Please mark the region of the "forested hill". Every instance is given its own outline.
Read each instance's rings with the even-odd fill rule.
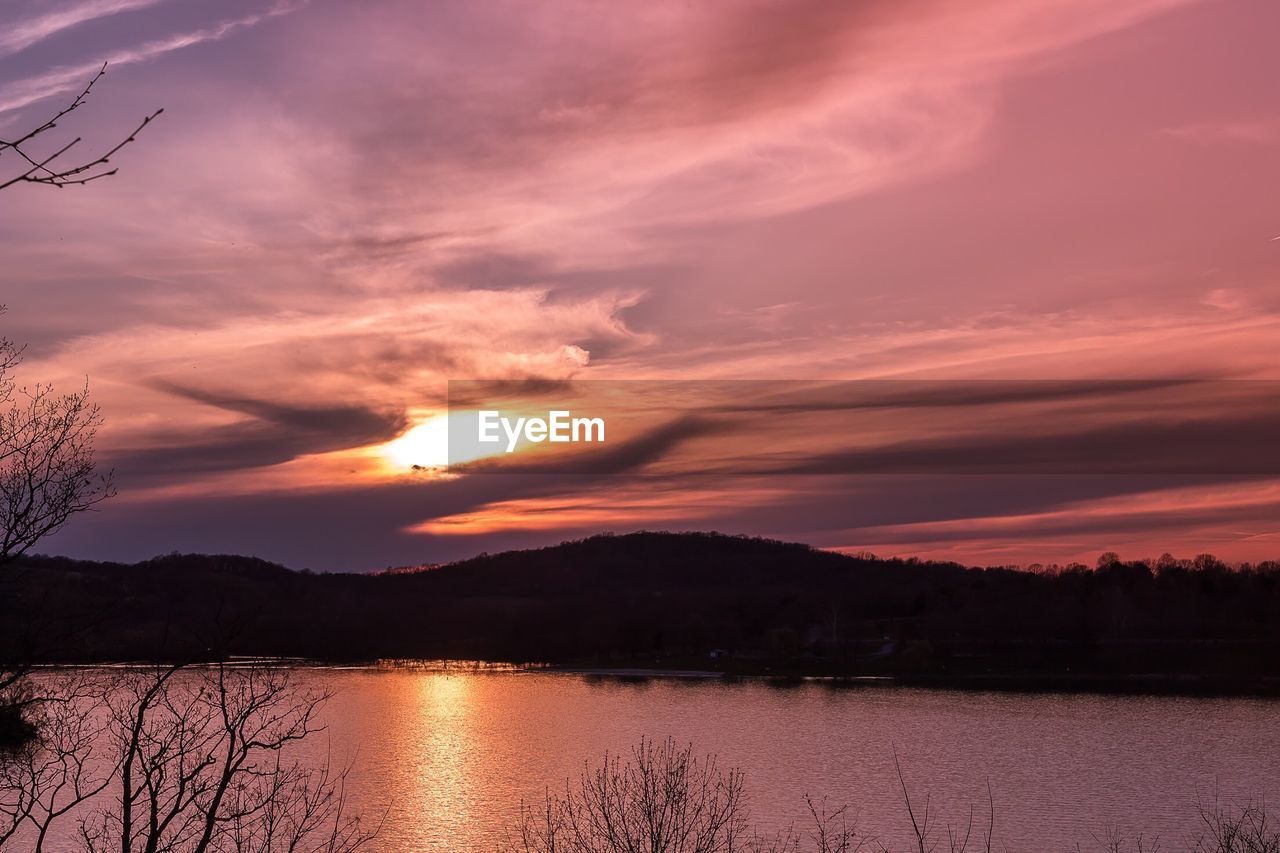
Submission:
[[[368,575],[302,573],[249,557],[170,555],[127,566],[34,556],[0,569],[0,605],[6,653],[60,660],[128,660],[237,654],[363,660],[378,658],[452,658],[558,662],[596,666],[664,666],[751,672],[965,675],[1200,674],[1253,680],[1280,675],[1280,564],[1228,567],[1209,557],[1153,564],[1112,561],[1040,572],[848,556],[783,542],[712,534],[641,533],[599,536],[541,549],[487,555],[435,568]]]

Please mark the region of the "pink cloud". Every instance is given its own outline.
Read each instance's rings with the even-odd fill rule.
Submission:
[[[127,36],[105,25],[148,0],[88,1],[29,18],[0,41],[6,127],[35,114],[103,58],[114,60],[108,87],[68,133],[107,134],[134,112],[165,105],[165,119],[121,158],[121,176],[81,194],[22,191],[0,215],[9,334],[32,341],[28,372],[68,384],[89,374],[110,421],[102,440],[113,453],[177,444],[207,432],[259,435],[255,416],[164,391],[155,381],[239,399],[275,400],[304,412],[344,406],[411,421],[434,410],[450,377],[1078,377],[1215,375],[1275,377],[1280,301],[1275,274],[1272,132],[1259,70],[1273,67],[1266,3],[1211,4],[1154,0],[685,4],[385,4],[376,15],[363,8],[241,2],[226,11],[157,3]],[[320,443],[256,468],[154,477],[143,494],[199,496],[252,492],[342,492],[365,444],[336,448]],[[1041,513],[1000,510],[968,537],[919,519],[838,529],[823,541],[853,547],[857,536],[925,546],[936,531],[1002,555],[1013,541],[1059,543]],[[580,499],[559,494],[469,497],[458,505],[405,514],[392,527],[428,541],[449,520],[533,505],[565,508],[565,529],[586,522]],[[685,507],[729,520],[787,499],[726,483]],[[620,502],[616,522],[652,521],[679,509],[680,497],[667,494]],[[1023,515],[1040,519],[1006,540],[995,528]],[[1222,62],[1226,41],[1254,64]],[[1244,542],[1262,528],[1245,510]],[[1205,41],[1206,21],[1233,37]],[[801,518],[774,534],[806,535]],[[362,484],[385,476],[360,467]]]

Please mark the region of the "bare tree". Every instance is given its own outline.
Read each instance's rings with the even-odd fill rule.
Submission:
[[[927,794],[922,809],[918,809],[913,804],[895,747],[893,754],[894,765],[904,806],[910,823],[913,849],[916,853],[931,853],[939,847],[934,820],[935,815],[931,813],[931,799]],[[950,853],[967,853],[971,849],[979,849],[985,853],[992,853],[995,830],[995,811],[993,795],[988,782],[988,810],[987,825],[980,841],[974,835],[974,812],[971,805],[966,822],[962,828],[948,824],[945,828],[945,852]],[[880,853],[890,853],[889,848],[879,843]]]
[[[93,464],[92,443],[102,419],[98,407],[88,401],[88,387],[71,394],[57,395],[47,383],[19,388],[12,375],[21,360],[22,349],[6,338],[0,338],[0,566],[25,552],[40,539],[59,529],[74,514],[90,508],[113,493],[109,477],[97,477]],[[0,177],[0,190],[25,182],[60,187],[84,184],[116,174],[116,167],[108,168],[114,155],[136,140],[136,136],[163,112],[161,108],[146,116],[135,129],[103,153],[70,163],[67,159],[83,140],[78,136],[65,143],[54,143],[49,151],[32,153],[64,119],[82,107],[108,68],[105,62],[75,98],[45,121],[15,137],[0,140],[0,161],[18,160],[18,172],[9,178]]]
[[[1198,810],[1202,828],[1198,836],[1189,839],[1177,849],[1184,849],[1191,853],[1280,853],[1280,831],[1262,803],[1248,802],[1235,808],[1226,808],[1216,799],[1211,804],[1199,803]],[[1129,835],[1116,828],[1110,828],[1104,838],[1095,839],[1096,849],[1104,853],[1159,853],[1163,848],[1158,839],[1150,839],[1141,834]],[[1085,849],[1077,845],[1076,850],[1080,853]]]
[[[23,554],[42,538],[60,529],[74,514],[91,508],[114,493],[111,475],[95,471],[93,444],[101,419],[98,407],[89,401],[87,386],[74,394],[58,395],[49,384],[19,386],[13,373],[22,361],[23,348],[0,336],[0,568]],[[8,591],[0,591],[4,605],[3,644],[0,648],[0,745],[19,745],[36,731],[33,721],[24,716],[38,694],[26,680],[34,664],[52,639],[40,625],[23,623],[36,616],[29,601],[15,602]]]
[[[713,756],[699,760],[689,747],[678,749],[670,739],[660,745],[643,739],[626,762],[607,755],[602,766],[583,773],[576,785],[567,783],[563,795],[549,794],[537,808],[523,803],[505,849],[519,853],[652,853],[713,851],[720,853],[857,853],[864,850],[891,853],[895,850],[872,836],[861,833],[849,818],[848,806],[830,808],[826,801],[805,796],[807,830],[792,828],[772,836],[750,828],[741,773],[736,770],[720,772]],[[985,827],[977,831],[973,808],[964,824],[939,829],[927,798],[922,810],[913,802],[895,751],[894,760],[902,799],[911,828],[910,849],[918,853],[993,853],[996,810],[989,785]]]
[[[1104,838],[1094,838],[1100,853],[1160,853],[1161,847],[1158,840],[1149,839],[1140,833],[1130,838],[1117,828],[1110,828]],[[1192,848],[1191,853],[1201,853],[1201,848]],[[1081,853],[1081,848],[1078,843],[1076,847],[1077,853]]]
[[[1211,804],[1201,804],[1198,809],[1205,832],[1197,839],[1194,853],[1280,853],[1280,829],[1269,816],[1264,805],[1260,803],[1247,803],[1234,810],[1227,810],[1216,800]]]
[[[22,842],[25,848],[38,853],[46,848],[56,824],[67,821],[74,811],[109,785],[115,765],[109,740],[105,738],[107,720],[102,711],[105,680],[79,671],[51,675],[39,685],[24,680],[20,707],[28,708],[35,717],[36,737],[29,738],[0,757],[0,850],[12,840]]]
[[[311,765],[292,753],[292,747],[318,731],[316,716],[327,695],[298,687],[293,672],[280,667],[218,665],[195,669],[173,666],[134,679],[112,698],[112,731],[118,742],[120,759],[116,803],[82,824],[81,837],[87,851],[190,851],[354,851],[366,845],[376,833],[348,810],[345,792],[346,770],[335,771],[327,760]]]
[[[811,850],[817,853],[857,853],[875,844],[874,839],[860,836],[848,819],[848,805],[830,809],[825,800],[818,802],[806,794],[805,799],[810,818],[810,829],[807,839],[812,846],[804,845],[805,838],[791,830],[783,839],[783,843],[777,846],[779,853],[801,853],[805,850]]]
[[[162,113],[162,108],[148,115],[124,138],[102,153],[82,159],[70,160],[73,151],[83,140],[78,136],[65,143],[57,142],[40,153],[32,153],[64,119],[85,104],[93,88],[106,73],[107,64],[105,63],[72,101],[34,128],[9,139],[0,139],[0,159],[17,160],[18,171],[7,178],[0,177],[0,190],[22,183],[31,183],[57,187],[81,185],[116,174],[117,167],[108,168],[113,156],[135,140],[137,135]]]
[[[232,667],[221,664],[209,667],[169,666],[114,675],[95,672],[72,684],[63,675],[40,709],[39,737],[0,761],[0,849],[11,839],[34,853],[50,849],[129,853],[242,853],[282,851],[349,853],[367,845],[380,827],[368,825],[349,808],[345,791],[346,768],[334,768],[328,758],[310,762],[294,748],[319,731],[315,719],[326,694],[299,688],[291,671],[262,666]]]
[[[113,493],[110,475],[98,476],[93,463],[93,440],[102,421],[98,407],[89,402],[87,385],[76,393],[58,395],[49,384],[18,386],[13,375],[22,358],[22,348],[0,336],[0,567],[21,555],[42,538],[60,529],[72,515],[90,508]],[[145,117],[133,131],[102,153],[77,159],[81,137],[46,145],[62,120],[81,108],[106,72],[106,62],[71,102],[31,129],[0,140],[0,179],[0,191],[23,182],[59,187],[85,184],[117,173],[110,159],[136,139],[136,135],[162,113],[160,109]],[[0,745],[19,743],[34,731],[14,696],[23,693],[32,658],[20,659],[8,648],[0,656]]]
[[[95,468],[93,443],[102,420],[98,406],[90,401],[87,386],[71,394],[56,394],[51,384],[17,385],[12,372],[21,362],[22,350],[7,339],[0,338],[0,566],[23,554],[39,540],[61,528],[75,514],[90,509],[114,493],[111,475],[99,473]]]
[[[563,796],[548,794],[544,806],[535,809],[524,806],[508,847],[512,850],[541,853],[653,853],[678,850],[684,853],[728,853],[750,849],[741,771],[718,769],[714,757],[698,758],[689,747],[679,747],[670,739],[658,744],[644,739],[633,749],[629,761],[607,754],[601,767],[584,771],[576,787],[567,783]]]

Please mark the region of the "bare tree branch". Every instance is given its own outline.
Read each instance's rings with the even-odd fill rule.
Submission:
[[[7,154],[14,155],[22,161],[21,171],[9,178],[0,178],[0,190],[23,182],[58,187],[84,184],[116,174],[117,168],[102,168],[110,165],[112,157],[135,140],[138,134],[164,112],[161,108],[143,118],[141,122],[120,141],[103,153],[73,165],[63,166],[57,162],[82,141],[82,137],[76,137],[47,154],[33,155],[29,150],[42,136],[57,128],[61,120],[85,104],[96,83],[106,74],[107,63],[104,63],[79,94],[67,105],[36,127],[10,140],[0,139],[0,158]]]
[[[120,755],[116,803],[80,823],[80,834],[85,851],[217,853],[224,851],[356,851],[369,843],[381,826],[369,827],[348,808],[345,791],[346,769],[335,770],[327,759],[315,766],[292,757],[291,746],[320,731],[315,718],[327,694],[301,689],[287,669],[259,666],[235,667],[219,664],[206,668],[172,666],[133,676],[127,688],[112,695],[112,727]]]
[[[38,541],[61,528],[73,515],[90,509],[115,493],[111,474],[96,471],[93,443],[102,420],[99,408],[89,400],[88,384],[73,394],[57,395],[51,385],[16,386],[12,371],[21,361],[21,349],[0,337],[0,566],[22,555]]]

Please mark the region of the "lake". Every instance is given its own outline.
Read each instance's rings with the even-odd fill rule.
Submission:
[[[784,827],[804,816],[804,794],[851,806],[861,830],[897,845],[909,829],[894,766],[895,748],[912,796],[922,805],[927,795],[938,826],[966,823],[970,807],[985,816],[988,781],[996,804],[996,841],[1012,850],[1092,849],[1114,828],[1161,838],[1163,849],[1175,849],[1200,827],[1196,802],[1260,800],[1280,792],[1280,702],[1264,699],[971,692],[878,686],[833,687],[819,681],[779,687],[768,682],[662,678],[635,681],[548,672],[445,672],[411,668],[306,670],[305,678],[336,692],[324,712],[334,758],[355,757],[349,790],[353,803],[369,810],[389,809],[376,849],[388,851],[493,851],[524,798],[536,800],[610,751],[626,751],[642,737],[677,739],[744,771],[754,823],[765,829]]]

